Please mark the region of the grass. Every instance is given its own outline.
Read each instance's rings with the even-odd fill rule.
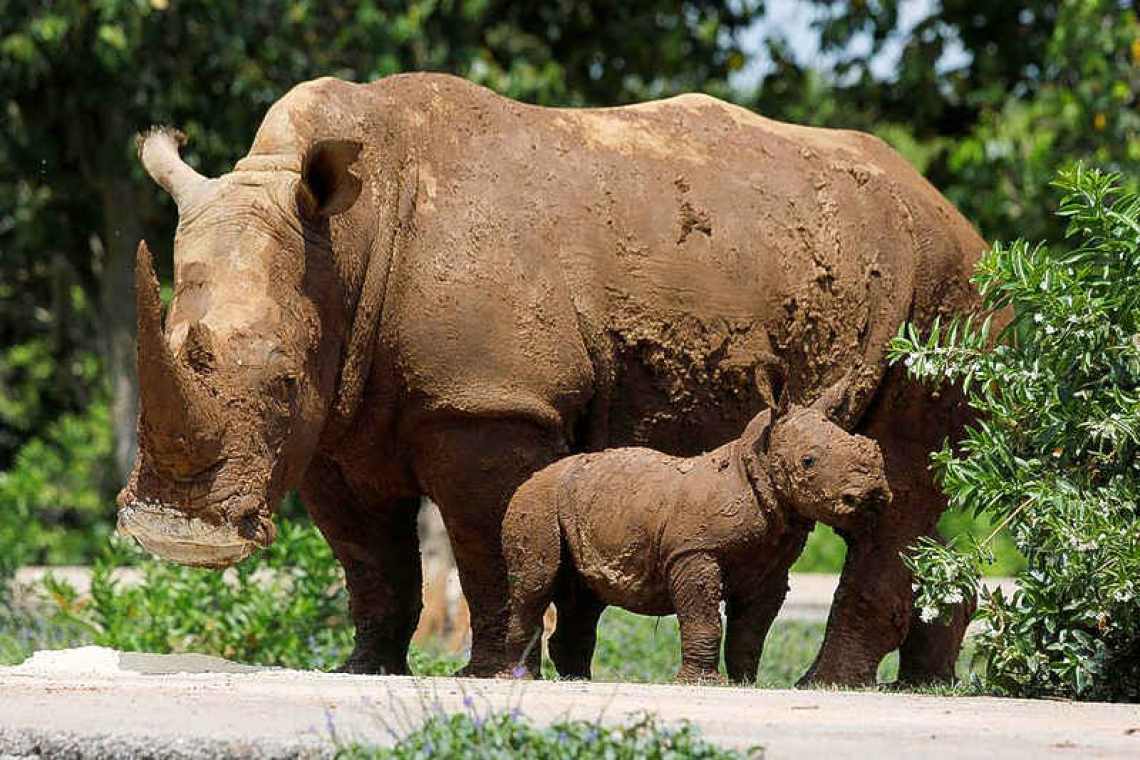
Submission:
[[[680,636],[676,616],[656,618],[637,615],[617,608],[609,608],[600,621],[598,642],[593,663],[594,680],[642,683],[669,683],[680,666]],[[812,661],[823,638],[824,626],[823,622],[778,621],[773,626],[766,641],[757,683],[761,686],[773,688],[789,688],[804,673]],[[553,668],[544,669],[544,673],[553,674]]]
[[[607,682],[666,683],[671,681],[680,665],[680,639],[676,617],[650,618],[612,607],[602,616],[593,666],[594,680]],[[768,635],[756,685],[765,688],[791,688],[811,663],[823,639],[825,625],[821,622],[797,621],[776,621]],[[54,619],[35,615],[26,607],[0,615],[0,665],[18,664],[37,650],[80,646],[93,643],[89,631]],[[428,642],[425,646],[411,645],[409,664],[413,674],[421,676],[447,676],[465,664],[465,657]],[[879,669],[879,681],[892,682],[897,674],[898,653],[891,653]],[[971,650],[968,640],[959,663],[960,677],[969,677]],[[316,669],[330,666],[325,655],[315,651],[308,668]],[[552,663],[544,659],[544,677],[556,678]],[[963,686],[941,687],[941,693],[962,693]]]
[[[642,683],[666,683],[671,681],[680,664],[680,637],[676,617],[652,618],[638,615],[611,607],[602,617],[593,666],[594,680]],[[811,664],[823,641],[825,626],[823,622],[788,620],[775,622],[766,640],[756,683],[760,688],[792,688]],[[879,668],[878,681],[886,683],[895,681],[898,671],[898,655],[896,651],[886,657]],[[958,663],[959,678],[968,680],[972,672],[973,647],[967,639]],[[968,693],[962,685],[940,687],[946,693]],[[552,676],[554,671],[548,663],[544,663],[544,675]]]
[[[609,760],[741,760],[762,756],[762,748],[756,747],[744,752],[720,748],[702,739],[694,728],[686,724],[673,728],[661,725],[653,716],[647,714],[614,727],[583,720],[561,721],[546,727],[536,727],[516,711],[479,715],[473,711],[433,715],[422,726],[401,737],[393,748],[380,748],[355,745],[340,745],[336,758],[355,759],[407,760],[438,757],[459,760],[512,760],[519,757],[540,760],[576,760],[590,758],[605,758]]]

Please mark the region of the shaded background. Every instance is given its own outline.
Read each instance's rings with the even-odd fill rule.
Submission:
[[[979,2],[963,0],[767,0],[506,3],[493,0],[331,3],[290,0],[61,0],[46,2],[0,0],[0,400],[0,545],[15,546],[5,563],[85,563],[101,550],[114,523],[113,497],[134,457],[135,416],[133,255],[139,238],[147,238],[168,278],[175,209],[167,196],[144,175],[134,156],[133,134],[155,122],[178,125],[191,137],[185,158],[207,175],[223,173],[245,152],[267,107],[297,82],[326,74],[362,82],[410,69],[450,71],[522,101],[553,105],[614,105],[689,91],[705,91],[781,120],[872,131],[891,143],[958,206],[988,239],[1062,237],[1049,183],[1058,168],[1077,160],[1140,177],[1140,28],[1135,1]],[[843,549],[836,541],[815,540],[801,569],[838,570]],[[950,517],[951,530],[968,525],[967,518]]]

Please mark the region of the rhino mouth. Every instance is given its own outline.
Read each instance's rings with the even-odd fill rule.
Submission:
[[[891,495],[888,489],[877,487],[865,492],[847,492],[842,495],[840,500],[846,509],[841,510],[852,513],[858,512],[873,513],[881,512],[891,501]]]
[[[238,528],[224,522],[215,525],[192,515],[187,515],[170,506],[157,503],[132,500],[119,509],[117,531],[134,539],[146,550],[164,559],[190,566],[221,569],[245,560],[257,547],[258,543],[242,536]]]

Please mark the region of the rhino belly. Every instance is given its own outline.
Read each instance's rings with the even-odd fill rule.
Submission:
[[[667,614],[672,612],[668,587],[660,567],[658,545],[668,508],[666,496],[677,473],[674,468],[662,465],[658,460],[673,461],[670,457],[642,449],[625,449],[609,452],[575,473],[563,496],[569,496],[562,512],[562,530],[574,567],[582,581],[606,603],[644,614]]]

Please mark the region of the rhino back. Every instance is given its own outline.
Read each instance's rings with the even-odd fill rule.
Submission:
[[[372,107],[395,110],[419,175],[415,225],[404,250],[395,253],[382,330],[410,407],[496,414],[519,409],[545,423],[564,426],[579,447],[634,443],[690,455],[730,439],[763,404],[753,376],[757,355],[770,349],[788,361],[792,398],[810,400],[861,360],[881,354],[881,343],[915,310],[922,319],[939,311],[959,311],[973,301],[966,275],[983,244],[953,207],[885,144],[865,134],[784,125],[705,96],[694,95],[614,109],[551,109],[522,105],[450,76],[405,74],[368,85]]]

